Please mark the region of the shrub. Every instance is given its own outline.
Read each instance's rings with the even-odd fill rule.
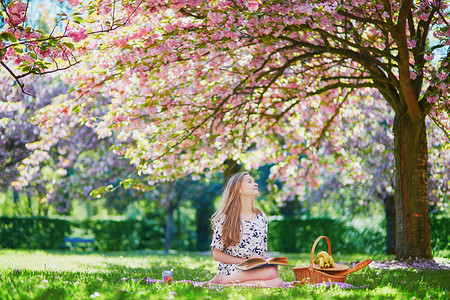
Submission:
[[[298,219],[292,218],[269,221],[269,249],[285,252],[311,252],[311,247],[318,236],[325,235],[330,239],[331,247],[333,252],[344,253],[352,252],[369,253],[378,253],[383,252],[385,248],[383,232],[366,229],[358,230],[353,227],[345,225],[343,221],[327,218]],[[318,243],[317,249],[327,250],[327,245],[325,240],[324,240]]]
[[[54,219],[43,217],[15,217],[11,218],[7,217],[0,217],[0,246],[3,248],[14,248],[37,249],[57,249],[61,243],[63,243],[65,236],[71,234],[71,225],[69,221],[61,219]]]
[[[431,246],[433,251],[444,250],[450,250],[450,245],[449,241],[450,237],[450,218],[431,216],[430,218],[431,234]]]
[[[358,229],[352,226],[346,225],[344,221],[328,218],[315,218],[307,219],[286,218],[282,219],[269,221],[269,249],[284,252],[311,252],[311,247],[318,236],[325,235],[330,239],[331,246],[334,253],[350,253],[354,252],[372,254],[380,254],[385,253],[386,247],[386,233],[384,228],[373,229],[365,228]],[[442,218],[430,217],[431,233],[431,245],[433,251],[450,249],[449,241],[450,231],[450,218]],[[318,246],[323,250],[327,250],[326,241],[321,241]]]
[[[164,244],[164,225],[161,220],[152,219],[136,220],[132,219],[120,220],[86,220],[81,222],[62,219],[39,217],[0,217],[0,248],[48,249],[57,249],[63,242],[65,237],[70,235],[76,227],[86,232],[91,231],[95,242],[95,249],[100,250],[125,250],[148,249],[162,249]],[[355,253],[380,254],[385,252],[385,238],[386,234],[384,228],[374,229],[363,228],[359,229],[348,225],[344,221],[327,218],[297,219],[293,217],[269,221],[269,229],[268,246],[271,251],[298,253],[309,253],[316,238],[325,234],[330,240],[333,253]],[[431,228],[431,243],[433,251],[450,249],[449,241],[450,231],[450,218],[439,218],[431,216],[430,220]],[[326,241],[320,241],[317,250],[327,250]]]

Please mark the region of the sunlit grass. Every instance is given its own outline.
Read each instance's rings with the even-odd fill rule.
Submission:
[[[328,288],[305,285],[288,289],[245,288],[240,287],[228,288],[203,288],[181,283],[174,283],[173,285],[144,283],[146,277],[160,279],[163,270],[174,269],[174,280],[186,279],[196,281],[207,281],[215,275],[217,265],[210,254],[204,254],[184,252],[166,254],[162,252],[148,251],[113,252],[73,252],[10,250],[0,250],[0,299],[171,299],[277,299],[281,298],[292,299],[300,298],[305,299],[353,299],[357,298],[382,299],[409,299],[413,298],[449,299],[450,279],[450,270],[386,269],[376,269],[366,268],[347,277],[347,282],[357,287],[365,286],[360,289],[343,290],[337,287]],[[292,266],[307,265],[311,254],[286,254]],[[367,255],[351,254],[353,255],[336,255],[337,260],[347,264],[368,258]],[[290,267],[280,267],[280,276],[285,281],[293,281],[294,277]],[[369,258],[376,260],[384,260],[385,256],[380,255]]]

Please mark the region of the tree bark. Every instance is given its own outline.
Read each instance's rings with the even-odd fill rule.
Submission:
[[[13,190],[13,200],[16,205],[19,201],[19,192],[14,189]]]
[[[395,183],[396,242],[396,256],[398,259],[411,257],[432,258],[430,236],[430,228],[428,215],[427,188],[427,161],[428,157],[425,118],[419,118],[411,119],[407,113],[396,112],[394,123],[395,162],[396,166]]]
[[[388,195],[383,199],[386,218],[386,254],[395,254],[395,250],[396,242],[395,238],[396,232],[396,219],[394,195]]]
[[[232,176],[240,171],[241,167],[235,160],[231,159],[226,159],[228,160],[225,160],[224,164],[226,167],[225,171],[224,172],[224,180],[223,187],[225,188],[228,182],[228,181]]]
[[[172,232],[173,218],[173,214],[174,208],[170,206],[169,207],[167,211],[167,216],[165,232],[165,239],[164,248],[165,252],[168,252],[170,249]]]
[[[197,231],[196,240],[196,245],[197,251],[204,251],[209,250],[210,238],[212,236],[212,232],[210,218],[214,212],[213,199],[212,197],[207,197],[210,199],[206,199],[203,203],[204,205],[200,207],[196,210]]]

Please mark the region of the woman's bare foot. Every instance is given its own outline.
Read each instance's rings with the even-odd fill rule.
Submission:
[[[208,282],[212,284],[219,284],[223,281],[224,275],[223,275],[219,273],[217,274],[216,274],[214,278],[213,278],[209,281]]]

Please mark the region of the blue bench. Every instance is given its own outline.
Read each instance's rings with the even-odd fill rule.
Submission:
[[[68,237],[66,237],[65,239],[64,237],[64,242],[63,247],[72,249],[76,248],[89,249],[93,249],[94,247],[94,239],[92,238],[69,237]]]

